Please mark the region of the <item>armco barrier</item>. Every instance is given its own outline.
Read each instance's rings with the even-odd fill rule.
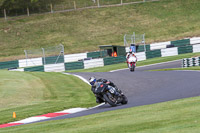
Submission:
[[[144,52],[145,51],[144,46],[144,45],[138,45],[140,46],[136,46],[136,52]],[[150,45],[145,45],[146,50],[147,51],[151,50],[150,49]]]
[[[161,50],[155,50],[151,51],[147,51],[146,54],[146,58],[148,59],[157,57],[161,57]]]
[[[174,56],[178,55],[178,48],[176,47],[172,48],[161,49],[161,57]]]
[[[126,57],[124,56],[120,56],[116,57],[108,57],[103,59],[104,61],[104,65],[109,65],[114,64],[121,63],[125,61],[126,61]]]
[[[65,70],[71,70],[80,69],[84,69],[84,66],[83,61],[79,61],[75,62],[65,63]]]
[[[196,44],[200,44],[200,37],[192,37],[194,38],[190,38],[190,43],[191,45]]]
[[[0,69],[13,68],[18,68],[19,67],[19,63],[18,60],[14,60],[16,61],[12,61],[0,62]]]
[[[36,67],[32,67],[24,68],[24,71],[35,72],[44,72],[44,66],[34,66]]]
[[[137,62],[138,61],[146,60],[146,56],[145,52],[140,52],[135,54],[137,58]]]
[[[84,59],[85,58],[87,58],[87,53],[77,53],[79,54],[75,54],[65,55],[64,57],[64,61],[67,62],[73,62]]]
[[[178,54],[192,53],[193,53],[193,49],[191,45],[186,46],[178,47]]]
[[[100,52],[91,52],[87,53],[87,58],[99,58],[100,56]]]
[[[166,42],[163,42],[150,44],[150,50],[163,49],[164,49],[168,46],[166,45],[169,45],[172,43],[170,41]]]
[[[64,63],[60,63],[58,64],[54,64],[44,65],[44,71],[47,72],[61,72],[65,71],[65,67]]]
[[[62,56],[52,56],[48,57],[45,57],[45,61],[44,58],[42,58],[43,62],[44,65],[49,64],[62,63],[64,63],[64,57]]]
[[[34,58],[30,59],[25,59],[19,60],[19,67],[26,67],[35,66],[39,66],[43,65],[43,63],[42,58]]]
[[[196,44],[198,45],[193,45],[193,53],[195,53],[200,52],[200,44]]]
[[[85,60],[84,63],[84,69],[92,68],[96,67],[100,67],[104,66],[104,62],[102,57],[101,59],[97,59]]]
[[[173,46],[178,47],[188,45],[190,44],[190,39],[185,39],[181,40],[171,41],[171,45],[175,45]]]

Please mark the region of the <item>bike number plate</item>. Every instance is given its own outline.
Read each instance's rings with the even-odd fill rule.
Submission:
[[[109,91],[110,93],[114,93],[115,92],[114,88],[110,88]]]

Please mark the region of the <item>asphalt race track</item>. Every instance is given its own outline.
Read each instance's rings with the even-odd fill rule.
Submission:
[[[174,68],[181,67],[181,62],[179,59],[178,61],[170,62],[162,64],[159,64],[136,68],[135,72],[131,72],[127,69],[111,72],[105,72],[87,73],[89,72],[81,73],[73,73],[83,77],[88,80],[90,76],[94,76],[97,78],[103,78],[108,79],[114,82],[122,91],[128,98],[129,101],[127,105],[120,105],[116,107],[111,107],[110,105],[106,104],[96,108],[89,110],[73,114],[66,115],[54,118],[47,120],[53,120],[69,118],[77,117],[87,115],[108,111],[126,108],[157,103],[162,102],[190,97],[199,96],[200,94],[199,80],[200,78],[200,71],[145,71],[147,70],[167,68]]]

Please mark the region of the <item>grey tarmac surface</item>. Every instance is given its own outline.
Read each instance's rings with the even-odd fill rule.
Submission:
[[[90,76],[94,76],[97,78],[103,78],[108,79],[115,83],[122,91],[128,98],[129,101],[127,105],[120,105],[116,107],[111,107],[110,105],[106,104],[96,108],[89,110],[73,114],[66,115],[54,118],[47,120],[55,120],[69,118],[78,117],[97,113],[114,110],[139,106],[151,104],[179,99],[185,98],[189,97],[200,96],[200,89],[199,85],[200,73],[199,71],[145,71],[155,69],[172,68],[176,68],[181,66],[181,62],[179,59],[178,61],[168,62],[163,64],[159,64],[142,67],[136,67],[136,72],[131,72],[127,69],[122,70],[113,72],[101,72],[89,73],[91,72],[73,73],[82,77],[88,80]]]

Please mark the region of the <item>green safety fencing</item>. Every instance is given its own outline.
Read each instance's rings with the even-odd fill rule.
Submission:
[[[116,57],[107,57],[103,59],[104,61],[104,65],[108,65],[120,63],[126,61],[126,57],[124,56],[120,56]]]
[[[91,52],[87,53],[87,57],[90,58],[88,57],[95,58],[99,58],[101,56],[99,51],[97,52]]]
[[[193,52],[193,48],[190,44],[189,46],[186,46],[178,47],[178,54],[191,53]]]
[[[35,72],[44,72],[44,66],[34,66],[36,67],[32,67],[24,68],[24,71]]]
[[[120,56],[126,56],[126,52],[125,47],[117,47],[117,55]]]
[[[161,50],[159,49],[160,50],[147,51],[146,54],[146,58],[148,59],[157,57],[161,57]]]
[[[18,68],[19,67],[19,63],[18,60],[14,60],[16,61],[12,61],[0,62],[0,69],[13,68]]]
[[[140,46],[136,46],[136,52],[144,52],[145,51],[144,46],[144,45],[138,45]],[[150,51],[150,45],[145,45],[146,50],[146,51]]]
[[[84,69],[84,65],[83,61],[76,61],[78,62],[73,62],[65,63],[65,70],[69,70],[80,69]]]
[[[188,45],[190,44],[190,39],[185,39],[181,40],[171,41],[171,45],[174,45],[174,47],[178,47]]]
[[[64,56],[51,56],[49,57],[45,57],[45,61],[43,56],[42,60],[44,65],[47,64],[51,64],[64,63]]]

